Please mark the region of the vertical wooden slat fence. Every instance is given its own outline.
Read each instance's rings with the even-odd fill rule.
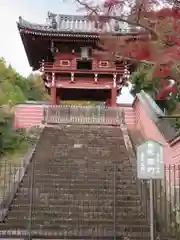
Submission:
[[[153,189],[154,211],[154,222],[155,234],[154,239],[164,239],[164,237],[168,237],[172,239],[180,240],[180,165],[171,165],[165,166],[165,180],[153,180]],[[146,217],[149,218],[149,198],[150,200],[149,191],[149,180],[138,180],[140,193],[142,201],[142,205],[145,211]]]
[[[57,106],[49,106],[44,108],[44,112],[43,114],[44,118],[44,122],[48,124],[70,123],[81,124],[103,124],[116,125],[120,125],[120,124],[122,120],[122,111],[123,110],[118,107],[107,107],[109,108],[102,106],[70,106],[61,105]]]

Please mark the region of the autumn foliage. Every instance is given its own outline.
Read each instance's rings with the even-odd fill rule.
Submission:
[[[165,98],[171,93],[175,94],[178,92],[178,88],[180,81],[180,34],[180,3],[176,1],[164,0],[102,0],[98,2],[94,0],[89,2],[85,0],[76,0],[84,10],[86,10],[88,18],[89,18],[96,22],[96,27],[101,29],[99,32],[100,46],[106,56],[113,61],[117,60],[121,61],[130,62],[138,66],[140,63],[144,63],[150,66],[151,76],[152,82],[155,77],[159,77],[160,81],[156,87],[160,89],[157,92],[157,98],[160,99]],[[131,28],[131,34],[122,34],[121,36],[117,36],[117,34],[107,33],[103,31],[103,26],[108,22],[113,23],[115,32],[120,32],[119,25],[120,22],[127,24],[127,27]],[[173,79],[175,84],[169,84],[169,79]]]

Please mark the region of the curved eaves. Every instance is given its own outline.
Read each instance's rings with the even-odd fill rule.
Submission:
[[[103,29],[97,29],[95,21],[90,21],[87,17],[81,16],[71,15],[73,16],[62,15],[58,15],[56,21],[57,25],[54,29],[51,24],[38,24],[29,22],[25,20],[20,17],[18,24],[19,28],[28,32],[29,31],[35,35],[45,35],[43,36],[50,35],[56,37],[62,37],[60,36],[68,37],[66,36],[77,37],[98,37],[100,32],[105,33],[111,33],[114,35],[138,35],[143,33],[137,27],[131,26],[123,22],[116,22],[112,19],[111,21],[104,24]]]

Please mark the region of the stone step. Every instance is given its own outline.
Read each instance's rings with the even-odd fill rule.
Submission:
[[[91,192],[86,190],[86,191],[80,188],[76,188],[73,190],[61,190],[61,191],[58,189],[51,189],[51,191],[45,190],[47,189],[42,190],[39,188],[40,189],[35,188],[37,189],[33,192],[34,196],[45,196],[49,198],[57,198],[57,199],[64,196],[68,196],[65,198],[70,198],[70,199],[74,198],[85,199],[85,198],[90,200],[91,199],[97,199],[101,200],[106,199],[113,199],[114,195],[114,194],[108,192],[108,190],[105,190],[107,191],[103,193],[99,193],[98,191]],[[137,194],[138,193],[130,191],[132,192],[125,190],[121,190],[123,191],[116,191],[116,199],[122,200],[126,198],[126,196],[132,196],[133,198],[133,200],[138,199]],[[31,195],[31,192],[17,192],[16,194],[16,198],[20,198],[22,199]]]
[[[123,153],[121,153],[121,157],[117,157],[117,154],[107,153],[100,152],[100,153],[92,155],[93,154],[85,154],[82,156],[72,156],[72,154],[60,152],[62,153],[58,156],[57,153],[53,153],[57,155],[53,158],[51,157],[43,159],[42,157],[42,155],[40,159],[36,158],[36,166],[43,162],[44,164],[48,164],[52,163],[54,165],[62,166],[66,164],[66,165],[70,167],[71,166],[70,162],[75,162],[75,160],[82,160],[92,165],[98,166],[98,164],[107,165],[119,165],[124,169],[131,170],[132,168],[132,166],[127,156],[123,157]]]
[[[114,197],[114,195],[110,194],[98,194],[98,191],[97,194],[84,193],[83,191],[79,193],[79,192],[72,194],[68,192],[59,192],[61,193],[53,192],[41,192],[37,191],[33,193],[34,199],[40,199],[38,198],[45,199],[49,198],[49,201],[55,199],[55,201],[60,200],[66,199],[67,200],[72,201],[72,199],[76,202],[85,201],[83,202],[90,201],[100,201],[102,202],[107,200],[111,201]],[[127,195],[123,193],[118,193],[120,194],[116,194],[116,201],[120,204],[125,204],[126,202],[129,204],[135,204],[137,201],[137,204],[140,200],[139,196],[137,195]],[[15,200],[22,201],[27,201],[29,198],[31,194],[30,193],[26,193],[22,194],[17,193],[15,197]]]
[[[104,190],[103,188],[95,189],[96,188],[89,189],[81,187],[82,188],[78,188],[78,193],[76,188],[68,189],[70,188],[56,188],[53,186],[48,186],[47,188],[41,185],[38,189],[36,184],[36,188],[34,188],[34,190],[33,194],[36,196],[40,195],[48,197],[48,198],[53,197],[57,197],[60,195],[66,194],[70,196],[78,196],[79,194],[79,198],[82,199],[82,197],[92,197],[102,199],[107,196],[111,198],[112,200],[114,197],[114,189],[112,188]],[[115,194],[116,200],[121,201],[128,201],[126,202],[132,201],[136,201],[140,200],[140,197],[138,193],[137,195],[136,189],[128,188],[130,189],[125,189],[121,188],[123,189],[116,189],[116,193]],[[24,189],[20,188],[16,194],[16,199],[19,195],[19,198],[24,198],[22,199],[28,198],[31,194],[31,193],[30,189]]]
[[[46,218],[59,219],[63,220],[63,218],[73,217],[73,219],[78,217],[84,219],[85,213],[87,216],[85,217],[89,218],[87,217],[91,215],[94,217],[102,218],[113,218],[113,207],[105,208],[105,207],[98,211],[96,211],[92,208],[87,208],[83,206],[82,205],[83,208],[74,207],[76,208],[74,209],[70,208],[65,211],[61,205],[57,211],[57,208],[53,210],[53,208],[49,207],[49,209],[44,208],[40,206],[41,207],[35,207],[33,204],[32,209],[32,214],[33,216],[38,215],[37,219],[41,218],[46,219]],[[129,223],[132,222],[141,223],[139,224],[144,224],[144,213],[139,211],[136,212],[132,211],[127,211],[126,213],[125,208],[123,212],[122,213],[122,208],[116,208],[116,221],[123,220]],[[27,219],[29,215],[29,206],[26,206],[26,209],[20,206],[16,208],[14,207],[13,211],[10,211],[9,214],[8,218],[15,219]]]
[[[79,157],[65,156],[61,156],[53,160],[52,158],[51,158],[43,160],[36,160],[36,162],[34,162],[34,166],[39,170],[37,167],[41,166],[42,168],[42,163],[44,164],[43,169],[51,165],[53,167],[64,168],[73,169],[73,167],[77,166],[81,168],[82,169],[89,169],[89,171],[93,171],[93,168],[99,169],[99,168],[105,171],[110,171],[114,172],[115,168],[115,166],[122,166],[122,170],[116,170],[117,173],[125,173],[132,172],[132,169],[134,169],[129,161],[130,160],[125,161],[118,158],[115,158],[107,156],[105,158],[101,156],[101,157],[96,156],[96,158],[92,158],[88,156]],[[109,165],[108,169],[106,166],[108,166]]]
[[[61,214],[60,216],[56,216],[52,213],[47,216],[45,212],[44,215],[39,216],[37,212],[37,214],[33,213],[31,217],[34,224],[37,224],[46,223],[46,225],[50,225],[55,223],[56,227],[58,225],[69,223],[76,225],[78,221],[80,226],[85,226],[89,224],[103,224],[104,227],[108,225],[113,225],[114,221],[114,219],[112,215],[108,214],[104,215],[92,214],[88,217],[83,217],[85,216],[79,214],[68,215],[70,216]],[[116,215],[116,221],[121,228],[123,224],[129,227],[139,228],[137,227],[145,227],[146,229],[146,224],[143,219],[134,218],[133,220],[130,218]],[[12,218],[11,215],[8,217],[8,221],[12,221],[10,222],[12,223],[16,221],[21,221],[19,222],[27,221],[28,223],[28,216],[18,216],[17,218],[13,217]]]
[[[42,168],[42,163],[44,164],[43,169],[51,165],[52,167],[65,168],[72,169],[76,166],[77,166],[83,169],[87,169],[92,172],[95,167],[98,171],[98,167],[104,171],[109,171],[114,172],[115,169],[117,173],[122,173],[120,174],[132,172],[133,167],[132,166],[129,160],[125,161],[123,157],[123,160],[116,158],[112,160],[108,158],[106,159],[102,159],[98,157],[96,159],[94,158],[90,158],[87,156],[79,158],[80,157],[64,156],[65,157],[60,156],[63,158],[51,158],[43,161],[43,160],[38,161],[37,158],[34,164],[36,167],[41,165]],[[35,168],[39,171],[40,169]]]
[[[54,166],[60,167],[65,165],[70,168],[72,164],[76,164],[77,165],[80,163],[87,163],[90,167],[91,165],[98,166],[99,164],[106,165],[117,165],[121,164],[121,165],[125,170],[125,168],[130,171],[132,170],[132,166],[130,163],[128,157],[127,159],[123,158],[117,158],[117,154],[113,155],[111,153],[105,154],[107,153],[101,153],[98,155],[99,154],[90,155],[76,156],[72,157],[72,155],[68,155],[65,153],[64,155],[62,154],[55,159],[47,158],[38,160],[37,158],[35,165],[36,166],[40,166],[42,163],[48,166],[51,162]]]
[[[95,178],[93,182],[93,178],[89,177],[89,181],[87,183],[87,178],[84,177],[84,174],[83,176],[79,176],[76,178],[72,176],[72,179],[69,178],[69,175],[62,176],[58,178],[58,175],[56,178],[52,176],[50,178],[46,178],[44,174],[44,176],[35,176],[34,179],[34,187],[38,186],[39,185],[47,187],[49,186],[53,187],[54,186],[60,187],[60,186],[71,189],[72,188],[85,188],[88,190],[89,188],[93,188],[95,189],[99,187],[106,188],[110,187],[114,187],[114,184],[111,179],[109,180],[104,179],[96,180]],[[121,189],[125,188],[126,189],[131,187],[132,190],[134,188],[138,185],[130,181],[131,179],[133,182],[133,179],[125,178],[124,179],[120,179],[115,183],[116,189],[120,188]],[[66,179],[66,183],[62,183],[65,181]],[[46,183],[44,180],[46,179]],[[113,177],[114,176],[110,177],[113,178]],[[28,181],[26,182],[27,184],[28,182]],[[83,182],[84,180],[84,184]],[[25,185],[25,181],[24,184]]]
[[[34,199],[32,203],[33,209],[44,211],[51,211],[49,210],[56,212],[59,208],[60,210],[59,211],[68,211],[74,207],[74,209],[83,209],[89,211],[93,209],[94,210],[98,208],[99,208],[99,212],[102,211],[107,211],[104,209],[110,210],[114,209],[114,202],[111,200],[107,202],[108,201],[101,202],[97,200],[87,201],[89,200],[83,201],[78,201],[66,200],[60,199],[59,202],[57,198],[57,200],[52,199],[46,199],[39,201],[39,199],[37,200]],[[134,202],[126,202],[116,201],[116,210],[120,212],[121,213],[127,212],[140,213],[142,209],[140,202],[132,203]],[[30,199],[29,202],[26,200],[21,199],[23,200],[14,200],[14,202],[10,208],[19,211],[24,211],[27,209],[25,208],[30,208]]]
[[[58,208],[62,211],[69,211],[70,208],[71,210],[73,205],[74,209],[83,209],[87,211],[95,211],[99,206],[99,211],[104,211],[104,209],[108,211],[112,210],[112,207],[114,210],[114,204],[111,199],[110,202],[97,200],[86,202],[88,201],[77,201],[73,202],[69,200],[69,201],[65,199],[65,200],[62,199],[58,201],[58,198],[57,200],[51,199],[41,199],[41,201],[37,199],[33,199],[32,205],[34,209],[42,209],[45,211],[53,210],[54,212],[59,211],[55,209]],[[128,212],[130,213],[132,212],[133,214],[138,213],[142,211],[142,207],[140,206],[140,202],[126,202],[116,201],[116,210],[121,212],[120,213]],[[14,211],[26,211],[26,208],[30,208],[30,201],[26,200],[24,200],[16,199],[10,209],[14,208]],[[64,206],[66,203],[67,207]]]
[[[91,138],[88,135],[88,139],[84,138],[77,138],[77,136],[73,136],[73,138],[72,139],[64,138],[57,141],[56,139],[56,141],[52,139],[53,144],[57,147],[57,151],[59,149],[63,149],[63,146],[66,151],[66,149],[71,150],[78,150],[76,149],[82,150],[85,148],[89,150],[89,152],[94,148],[101,150],[102,149],[108,149],[110,150],[112,146],[113,151],[114,150],[119,149],[120,151],[125,152],[126,150],[123,144],[119,144],[119,139],[117,138],[112,138],[108,140],[108,146],[104,144],[107,144],[107,139],[102,140],[98,139],[96,141],[92,138],[96,138],[96,136],[95,136]],[[48,145],[49,141],[46,141],[42,144],[46,144],[49,148],[52,146]],[[76,145],[79,144],[81,145]]]
[[[111,146],[114,150],[116,148],[122,151],[123,149],[125,153],[126,152],[126,148],[125,148],[124,144],[119,144],[119,140],[118,138],[114,138],[108,137],[108,145],[104,145],[105,143],[107,144],[107,139],[105,138],[101,139],[96,136],[89,137],[91,136],[87,135],[86,137],[81,138],[77,138],[77,136],[73,136],[72,139],[69,139],[69,137],[64,137],[61,139],[56,139],[56,143],[55,141],[53,141],[58,148],[57,147],[57,151],[60,147],[65,147],[65,148],[70,150],[75,149],[78,147],[79,150],[81,150],[84,148],[88,148],[89,152],[90,151],[94,148],[99,149],[111,149]],[[75,144],[81,144],[77,146]]]
[[[72,227],[68,227],[68,229],[59,228],[58,230],[53,228],[44,228],[41,226],[34,228],[31,231],[31,235],[33,238],[37,238],[39,235],[39,238],[47,239],[51,239],[51,235],[53,239],[62,239],[66,238],[64,239],[92,239],[92,235],[93,236],[97,239],[103,237],[103,239],[108,239],[113,236],[113,230],[109,230],[109,231],[103,228],[98,227],[98,230],[96,226],[94,226],[91,228],[85,227],[87,228],[80,229]],[[26,238],[28,235],[27,227],[24,227],[24,229],[20,228],[23,230],[18,229],[17,231],[15,228],[13,232],[13,230],[8,232],[9,234],[9,236],[14,236],[24,236],[22,235],[23,233]],[[6,228],[5,231],[0,231],[1,236],[3,236],[3,233],[6,237]]]
[[[80,156],[75,154],[75,153],[70,154],[70,155],[65,152],[64,155],[62,152],[60,156],[56,156],[56,159],[48,158],[40,159],[36,159],[36,164],[34,165],[39,166],[43,163],[43,164],[48,165],[51,163],[55,166],[56,165],[59,167],[64,166],[65,164],[70,167],[72,167],[69,165],[76,164],[77,164],[82,161],[85,163],[89,163],[89,165],[93,165],[98,166],[98,164],[107,165],[112,165],[116,164],[117,165],[121,164],[121,166],[125,169],[130,170],[132,169],[132,165],[130,164],[129,159],[124,157],[125,158],[117,158],[117,154],[113,154],[105,152],[96,153],[90,154],[84,154]],[[73,154],[77,155],[73,157],[72,156]]]
[[[106,152],[104,149],[100,150],[96,150],[96,149],[90,151],[92,152],[87,152],[87,149],[85,147],[84,152],[78,152],[78,147],[75,151],[73,148],[73,151],[69,150],[66,151],[64,148],[61,152],[61,153],[54,152],[54,157],[53,159],[58,159],[56,160],[57,162],[59,158],[59,162],[61,162],[60,156],[61,157],[63,162],[66,160],[71,159],[85,159],[91,161],[91,160],[95,162],[96,160],[98,161],[102,161],[102,163],[108,161],[108,163],[113,164],[114,160],[116,164],[122,164],[125,166],[127,166],[123,163],[126,163],[127,164],[129,160],[128,156],[124,154],[124,151],[118,151],[117,148],[115,152],[115,149],[113,152],[107,149],[106,148]],[[41,154],[43,153],[39,154],[39,159],[37,155],[36,158],[36,162],[38,163],[42,161],[46,162],[46,163],[51,159],[52,159],[52,156],[47,159],[47,156],[43,154]],[[49,153],[54,151],[46,146],[49,150]],[[44,155],[45,158],[43,160],[42,156]],[[120,157],[118,156],[120,153]],[[87,153],[85,154],[86,151]],[[74,157],[73,155],[74,153]]]
[[[113,164],[111,168],[106,168],[106,163],[103,164],[103,162],[96,162],[96,164],[95,164],[92,162],[87,162],[86,160],[82,159],[77,159],[79,160],[73,159],[74,160],[68,159],[69,163],[72,161],[71,166],[65,161],[60,163],[61,162],[54,162],[44,163],[44,164],[43,168],[39,169],[37,169],[38,164],[35,164],[35,166],[34,171],[36,175],[40,175],[45,174],[48,176],[46,177],[51,177],[49,173],[53,170],[54,172],[55,173],[51,175],[59,176],[60,178],[60,173],[64,173],[77,172],[82,175],[83,174],[87,179],[87,174],[95,174],[100,177],[103,174],[107,174],[104,176],[108,176],[109,174],[114,175],[115,173],[116,177],[116,178],[120,178],[121,176],[125,176],[133,175],[132,170],[133,169],[131,166],[131,168],[127,166],[125,171],[115,171],[115,169],[113,166]],[[49,170],[50,164],[52,169],[50,169]],[[101,167],[98,165],[102,164]]]
[[[42,228],[41,226],[37,229],[32,228],[31,232],[31,236],[34,237],[44,238],[63,239],[83,239],[90,240],[95,239],[99,240],[103,238],[104,239],[110,240],[114,240],[114,230],[112,226],[107,229],[105,229],[99,226],[94,225],[90,228],[86,228],[80,229],[79,230],[78,225],[76,229],[73,227],[68,226],[68,229],[64,230],[65,229],[57,231],[57,229],[52,227],[53,228]],[[130,240],[150,240],[149,232],[142,232],[142,228],[140,232],[133,232],[129,233],[125,232],[120,232],[116,231],[116,239],[119,240]],[[27,225],[23,228],[17,229],[15,228],[10,231],[3,227],[1,231],[0,230],[0,234],[3,238],[3,236],[7,237],[7,230],[8,232],[8,236],[23,236],[23,235],[27,237],[29,232],[27,230]],[[4,231],[2,230],[5,229]]]
[[[56,231],[59,231],[69,229],[69,228],[76,229],[79,227],[79,229],[91,229],[96,226],[96,228],[101,225],[104,230],[109,227],[113,227],[114,223],[113,219],[107,220],[100,219],[98,220],[95,219],[81,220],[78,221],[78,219],[74,220],[69,219],[65,220],[55,221],[52,220],[46,221],[42,219],[35,219],[37,220],[32,220],[32,227],[40,230],[41,229],[56,229]],[[130,234],[133,233],[140,233],[145,232],[149,233],[149,226],[143,225],[133,225],[129,224],[127,225],[122,222],[119,224],[117,224],[116,229],[117,232],[122,233],[126,231],[126,232]],[[22,226],[26,226],[28,222],[24,221],[26,220],[20,219],[18,221],[15,219],[8,219],[9,224],[11,224],[12,228],[19,229],[21,229]],[[1,223],[0,226],[1,228]]]
[[[65,165],[66,162],[68,166],[69,165],[71,165],[68,163],[73,162],[76,160],[83,160],[92,164],[97,165],[98,163],[102,163],[102,165],[110,165],[117,164],[115,165],[121,164],[121,165],[124,169],[125,167],[128,169],[132,168],[132,166],[129,161],[129,158],[126,156],[122,156],[125,153],[121,153],[121,156],[122,157],[117,157],[117,155],[114,151],[114,153],[109,152],[111,151],[98,151],[100,152],[89,153],[87,154],[77,155],[74,153],[69,154],[69,152],[61,152],[61,154],[53,153],[57,155],[54,156],[56,157],[52,159],[52,157],[47,159],[48,158],[43,159],[42,157],[38,159],[37,157],[36,162],[37,166],[38,165],[43,162],[43,163],[47,164],[50,162],[54,163],[55,164]],[[71,155],[74,154],[75,154],[75,156]]]
[[[40,182],[42,182],[46,177],[46,182],[52,182],[52,179],[56,184],[56,182],[59,183],[65,179],[66,179],[68,185],[68,180],[70,184],[77,185],[76,181],[85,181],[85,182],[89,180],[89,181],[94,180],[94,184],[111,184],[112,180],[113,178],[114,180],[114,173],[103,173],[100,175],[101,174],[97,172],[95,173],[90,173],[80,172],[80,170],[75,171],[63,172],[53,172],[53,170],[48,172],[45,172],[45,171],[40,174],[37,173],[36,172],[34,177],[35,183]],[[130,182],[130,180],[134,181],[132,173],[130,176],[126,175],[126,176],[121,175],[117,176],[116,174],[116,186],[120,185],[123,181],[127,181]]]
[[[102,188],[103,191],[109,187],[113,188],[116,187],[116,190],[122,190],[122,189],[135,191],[137,188],[138,184],[134,183],[134,179],[126,179],[128,180],[120,179],[116,180],[116,183],[114,183],[112,177],[111,179],[103,178],[104,177],[97,179],[99,180],[93,179],[88,179],[83,176],[81,178],[77,178],[71,179],[67,177],[58,178],[58,176],[53,178],[53,177],[49,179],[43,176],[39,176],[37,179],[36,175],[33,180],[33,187],[52,188],[62,188],[69,189],[76,188],[89,190],[87,189],[98,189]],[[28,190],[29,187],[32,180],[27,178],[22,181],[20,185],[21,186],[23,192],[23,189]],[[46,182],[43,180],[47,179]]]
[[[82,199],[84,195],[84,197],[95,198],[99,197],[99,199],[103,198],[105,198],[103,197],[112,199],[114,196],[114,192],[112,192],[108,189],[105,189],[104,192],[98,190],[99,187],[100,190],[100,186],[96,189],[95,188],[92,190],[85,189],[80,186],[74,186],[74,188],[70,189],[56,187],[58,188],[56,188],[52,186],[51,187],[50,189],[45,187],[45,186],[40,185],[36,185],[35,187],[34,185],[34,190],[33,194],[37,196],[40,195],[45,195],[49,197],[55,197],[59,195],[63,196],[64,195],[71,196],[71,199],[73,196]],[[127,189],[125,188],[117,189],[116,187],[116,191],[115,195],[117,199],[126,199],[126,197],[132,196],[132,198],[133,200],[138,199],[139,196],[136,190],[136,189],[131,188]],[[16,197],[18,196],[23,198],[24,197],[28,196],[31,194],[30,190],[24,190],[24,191],[16,193]]]
[[[116,188],[116,193],[120,191],[129,195],[128,192],[131,191],[130,195],[131,194],[137,194],[137,185],[129,184],[130,185],[121,184],[121,183],[114,185],[113,183],[103,182],[98,182],[92,183],[94,182],[84,183],[80,184],[74,181],[66,184],[61,184],[61,180],[57,181],[55,181],[52,177],[51,182],[49,179],[46,184],[41,180],[37,179],[35,183],[33,185],[34,188],[39,189],[41,188],[43,192],[45,190],[43,189],[52,190],[49,192],[56,191],[60,191],[64,189],[65,192],[66,188],[68,192],[70,191],[72,192],[77,190],[91,191],[97,191],[97,193],[99,189],[102,189],[102,191],[107,192],[110,187],[111,189],[111,191],[109,190],[111,193],[115,186]],[[25,189],[28,188],[29,185],[25,184],[20,186]]]
[[[62,131],[64,135],[66,135],[70,134],[71,137],[73,134],[79,136],[86,135],[84,134],[94,135],[94,134],[99,136],[103,135],[104,136],[114,137],[112,136],[119,137],[117,136],[121,137],[121,130],[119,128],[113,129],[109,129],[107,132],[105,128],[99,129],[86,128],[82,129],[84,128],[75,129],[71,128],[67,129],[66,127],[65,131]]]
[[[62,140],[58,140],[58,142],[53,141],[55,147],[56,145],[57,149],[57,153],[59,149],[70,150],[77,150],[77,149],[81,151],[84,149],[87,149],[89,153],[90,152],[94,149],[99,150],[107,150],[107,149],[111,150],[111,147],[113,150],[117,150],[116,149],[125,153],[126,151],[125,147],[124,145],[120,145],[118,139],[115,138],[108,141],[108,146],[104,144],[106,143],[107,145],[107,141],[105,138],[103,141],[98,139],[96,141],[92,139],[92,140],[88,138],[89,139],[78,139],[76,142],[76,136],[74,136],[74,137],[70,142],[69,139],[63,138]],[[51,146],[47,144],[50,142],[43,142],[46,143],[49,147]],[[78,144],[80,145],[77,145]]]
[[[93,173],[93,172],[88,173],[88,172],[82,170],[77,168],[71,171],[71,170],[63,172],[61,172],[49,173],[48,170],[42,168],[42,172],[35,172],[33,176],[32,172],[30,175],[25,177],[23,180],[27,182],[33,177],[33,178],[35,182],[35,183],[45,181],[43,182],[50,181],[48,182],[53,181],[50,183],[65,183],[81,184],[84,182],[88,184],[95,183],[93,184],[100,183],[111,183],[116,177],[116,185],[117,185],[123,184],[122,185],[128,184],[133,185],[137,185],[137,181],[135,179],[135,174],[131,173],[131,178],[129,178],[120,174],[116,175],[118,174],[107,172],[101,171],[101,169]],[[46,181],[43,180],[47,179],[46,180]]]
[[[132,183],[137,182],[135,179],[136,177],[136,172],[127,174],[116,173],[108,171],[104,171],[99,168],[100,169],[93,168],[92,168],[91,172],[86,169],[82,169],[82,167],[74,166],[74,168],[70,169],[66,168],[63,172],[63,169],[65,169],[65,167],[53,169],[53,167],[51,170],[47,168],[39,170],[34,172],[33,176],[35,180],[40,179],[46,178],[48,180],[52,179],[57,180],[62,180],[62,182],[65,178],[66,180],[71,182],[76,181],[81,182],[79,181],[84,181],[89,182],[87,181],[93,182],[91,181],[98,182],[108,182],[116,180],[116,183],[128,180],[128,181]],[[31,177],[32,173],[31,174],[28,178],[26,179],[30,179],[29,177]],[[94,169],[94,173],[93,170],[93,169]]]
[[[54,160],[48,159],[44,161],[43,160],[35,163],[34,166],[34,170],[35,168],[36,172],[40,172],[39,166],[40,167],[41,165],[42,169],[42,172],[45,171],[47,172],[51,164],[53,170],[57,171],[62,172],[61,168],[62,169],[64,168],[69,170],[70,168],[73,172],[73,168],[77,168],[78,167],[82,172],[84,168],[84,172],[88,170],[90,172],[99,172],[100,168],[102,172],[104,171],[108,172],[109,171],[113,173],[114,169],[113,165],[117,165],[121,164],[125,170],[124,172],[122,171],[118,171],[116,170],[117,175],[119,174],[124,175],[128,174],[126,175],[132,174],[132,170],[136,170],[134,166],[133,168],[130,164],[125,163],[121,163],[119,159],[112,159],[108,158],[108,160],[104,160],[104,158],[101,159],[99,158],[94,159],[90,158],[82,157],[84,158],[72,158],[70,157],[66,159],[66,157],[61,157],[63,158],[59,158],[59,160]],[[111,165],[113,169],[109,170],[104,169],[106,165]],[[49,171],[51,170],[50,168]],[[43,167],[42,166],[43,163]]]
[[[110,186],[114,185],[114,178],[116,178],[116,180],[115,184],[119,187],[125,185],[127,182],[128,186],[126,187],[133,186],[137,186],[137,183],[133,174],[128,178],[128,176],[124,176],[120,174],[119,175],[112,173],[101,172],[101,169],[98,173],[98,171],[95,173],[90,173],[80,172],[80,170],[75,171],[75,169],[72,171],[61,173],[60,171],[59,173],[55,172],[49,173],[42,170],[42,172],[35,172],[33,178],[34,184],[38,183],[42,183],[52,186],[52,185],[59,186],[74,186],[78,185],[91,186],[93,187],[92,184],[97,185],[105,185]],[[32,173],[30,176],[26,176],[21,183],[21,187],[23,183],[25,185],[29,184],[32,178]],[[44,181],[46,178],[46,182]]]
[[[120,142],[120,139],[123,144],[124,140],[121,136],[117,136],[117,134],[111,133],[113,134],[108,134],[105,136],[104,137],[103,133],[93,133],[89,132],[83,133],[77,134],[79,133],[72,133],[68,132],[70,133],[64,133],[66,134],[61,133],[60,132],[61,136],[59,136],[51,137],[51,139],[55,139],[55,137],[56,137],[56,143],[60,143],[67,144],[67,143],[71,144],[77,142],[77,140],[82,142],[82,144],[84,139],[84,143],[86,142],[90,143],[92,142],[99,143],[99,144],[107,142],[107,138],[108,138],[108,142],[116,144]],[[48,138],[47,141],[49,140]]]
[[[82,209],[88,212],[93,210],[94,212],[99,206],[99,212],[104,211],[109,211],[114,209],[114,203],[107,203],[107,201],[102,202],[98,201],[86,202],[87,203],[78,201],[74,203],[74,202],[66,200],[56,200],[51,201],[46,199],[45,201],[41,200],[41,202],[34,200],[33,201],[32,205],[33,209],[38,210],[39,209],[46,212],[50,211],[57,212],[66,211],[66,212],[70,210],[73,211],[72,208],[81,210]],[[138,214],[142,212],[142,208],[139,203],[135,204],[130,204],[132,203],[127,204],[126,202],[122,203],[122,205],[117,205],[121,202],[116,202],[116,211],[119,211],[119,214],[123,213],[130,214],[130,216],[132,212],[133,216],[136,212]],[[30,202],[26,201],[20,201],[14,202],[10,209],[16,211],[23,211],[21,210],[22,208],[24,212],[30,209]],[[65,206],[66,204],[67,208]],[[59,210],[56,209],[58,208]]]
[[[45,188],[42,186],[38,188],[37,189],[37,185],[36,188],[35,187],[33,193],[35,196],[42,195],[50,197],[48,198],[55,197],[66,195],[72,197],[70,198],[75,197],[80,199],[89,198],[97,198],[102,199],[105,197],[112,199],[114,198],[114,193],[116,198],[116,199],[124,201],[132,201],[141,199],[139,197],[139,196],[135,190],[130,191],[130,189],[121,189],[117,190],[116,188],[116,193],[108,189],[102,190],[95,189],[89,190],[81,188],[76,187],[71,189],[61,188],[63,189],[56,188],[52,186],[49,190],[49,188]],[[24,191],[19,191],[16,193],[16,197],[18,196],[22,198],[29,197],[29,196],[31,193],[31,191],[30,190]]]
[[[65,183],[69,184],[69,182],[73,182],[77,185],[83,183],[83,181],[86,181],[87,184],[93,183],[95,184],[99,182],[100,183],[105,182],[107,179],[107,182],[111,180],[112,180],[112,176],[114,179],[114,173],[104,173],[99,170],[99,173],[97,172],[93,174],[91,173],[80,172],[80,170],[74,171],[75,172],[71,171],[65,172],[61,174],[57,173],[53,174],[53,173],[50,174],[46,172],[45,171],[44,173],[42,168],[42,173],[40,174],[35,173],[34,179],[35,181],[35,183],[45,182],[54,180],[55,183],[67,182]],[[121,175],[117,176],[116,181],[116,186],[123,185],[127,185],[125,184],[131,185],[135,185],[138,183],[137,182],[134,178],[133,180],[133,175],[132,173],[132,178],[125,177],[121,178]],[[94,180],[94,176],[95,174],[96,178]],[[73,175],[75,175],[74,178],[73,180]]]
[[[109,142],[107,147],[106,148],[105,142],[101,144],[98,144],[94,142],[90,143],[87,142],[83,140],[81,141],[69,143],[68,141],[68,146],[64,146],[64,143],[60,143],[60,141],[58,144],[54,143],[54,145],[56,148],[56,152],[57,154],[61,154],[62,153],[57,150],[68,151],[66,150],[71,151],[78,152],[82,153],[85,148],[89,154],[93,154],[93,151],[96,150],[96,152],[104,151],[108,151],[108,150],[112,152],[113,155],[113,151],[120,152],[125,154],[126,152],[126,151],[125,147],[120,145],[116,145],[113,143],[111,143]],[[49,146],[47,142],[48,149],[49,147],[50,149],[50,144]]]

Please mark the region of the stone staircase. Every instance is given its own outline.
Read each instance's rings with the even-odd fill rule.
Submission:
[[[149,225],[144,216],[142,209],[140,196],[137,191],[137,185],[133,175],[132,169],[124,142],[123,135],[119,127],[96,126],[80,125],[64,125],[57,127],[46,127],[43,132],[36,149],[31,162],[9,209],[6,217],[0,225],[0,233],[2,237],[7,237],[28,236],[33,238],[94,239],[120,239],[143,240],[149,240]]]

